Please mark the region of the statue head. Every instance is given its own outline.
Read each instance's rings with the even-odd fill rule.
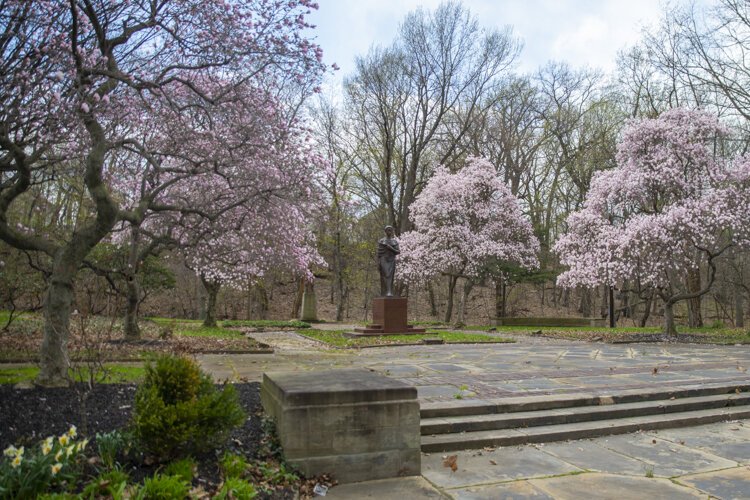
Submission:
[[[385,233],[388,238],[393,238],[394,234],[394,229],[393,227],[389,225],[384,228]]]

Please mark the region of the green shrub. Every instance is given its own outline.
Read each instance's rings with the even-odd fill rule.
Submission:
[[[247,481],[237,477],[231,477],[226,479],[222,487],[214,498],[214,500],[251,500],[257,496],[257,492],[254,486]]]
[[[85,486],[80,497],[87,499],[92,499],[104,497],[116,499],[122,498],[129,478],[127,473],[119,469],[112,469],[100,474]]]
[[[161,356],[147,366],[145,380],[137,390],[132,423],[133,432],[143,450],[162,459],[169,459],[192,455],[220,447],[226,440],[231,430],[245,421],[245,414],[240,405],[234,387],[228,384],[221,391],[215,387],[210,377],[202,372],[193,360],[183,357]]]
[[[191,458],[184,458],[169,463],[164,469],[163,473],[167,475],[177,476],[189,483],[191,483],[193,479],[197,467],[197,463]]]
[[[154,476],[145,480],[143,486],[134,497],[140,500],[176,500],[183,499],[187,496],[190,489],[190,485],[180,477],[160,474],[155,474]]]
[[[76,441],[77,431],[75,426],[71,426],[69,431],[57,437],[51,436],[32,448],[9,446],[4,451],[0,463],[0,498],[27,499],[35,498],[44,492],[48,492],[64,484],[75,484],[80,472],[80,459],[89,440]]]
[[[249,465],[245,458],[239,455],[228,452],[226,452],[220,461],[220,467],[225,479],[230,478],[241,478],[247,471]]]

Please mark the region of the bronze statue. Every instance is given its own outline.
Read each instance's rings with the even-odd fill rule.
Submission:
[[[381,296],[390,297],[394,296],[394,281],[396,262],[396,257],[400,252],[398,243],[394,236],[394,230],[392,226],[385,226],[385,237],[378,241],[377,255],[381,284]]]

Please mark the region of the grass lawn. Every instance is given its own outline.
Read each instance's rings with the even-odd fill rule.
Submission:
[[[309,323],[296,320],[282,321],[284,320],[225,320],[220,322],[221,326],[226,328],[235,327],[269,328],[282,328],[305,329],[312,327]]]
[[[116,364],[105,364],[105,370],[100,373],[96,373],[96,381],[99,383],[127,383],[138,382],[142,380],[145,372],[142,366]],[[20,367],[4,368],[0,367],[0,384],[14,384],[24,381],[31,381],[35,379],[39,372],[39,367]],[[69,369],[70,377],[75,381],[88,381],[89,375],[89,371],[87,367],[79,367]]]
[[[513,342],[515,340],[475,333],[466,333],[451,331],[429,331],[425,334],[376,336],[357,338],[349,338],[344,336],[345,330],[329,331],[311,329],[297,332],[296,333],[320,341],[335,347],[357,347],[379,345],[394,345],[419,343],[426,338],[441,338],[447,343],[504,343]]]
[[[243,333],[236,330],[233,330],[220,327],[205,327],[199,324],[197,325],[182,325],[174,330],[175,335],[181,336],[194,337],[230,338],[243,338]]]

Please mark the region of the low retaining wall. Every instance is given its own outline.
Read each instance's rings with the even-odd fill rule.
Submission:
[[[265,373],[261,387],[261,399],[266,412],[274,419],[286,460],[306,475],[330,473],[341,483],[421,474],[420,437],[420,412],[416,388],[394,379],[366,370],[351,369],[310,372],[287,372]]]
[[[495,318],[495,326],[527,326],[550,327],[572,327],[581,326],[602,327],[606,327],[606,320],[601,318],[549,317],[507,317],[503,318]]]

